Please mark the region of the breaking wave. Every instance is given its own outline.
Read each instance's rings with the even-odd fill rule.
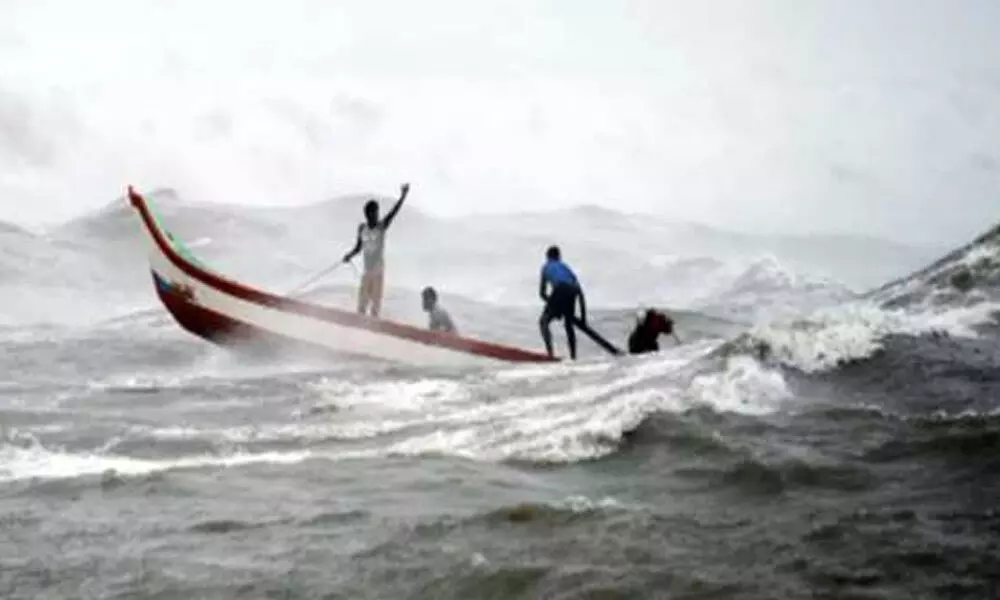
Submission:
[[[981,350],[997,340],[998,229],[925,269],[862,296],[826,277],[805,277],[785,268],[775,256],[739,261],[658,256],[635,277],[648,277],[651,268],[675,282],[701,279],[701,287],[686,293],[689,310],[675,312],[684,343],[653,356],[607,362],[593,355],[577,365],[533,366],[446,376],[358,365],[334,373],[279,365],[270,377],[200,351],[192,365],[190,348],[203,346],[179,333],[151,300],[148,280],[130,287],[129,278],[144,279],[145,264],[136,256],[138,226],[121,202],[41,235],[11,232],[23,255],[57,253],[86,244],[94,254],[76,253],[79,260],[90,260],[105,308],[110,288],[127,299],[82,330],[9,325],[4,342],[27,353],[43,350],[46,338],[85,344],[96,338],[122,345],[120,373],[59,396],[78,394],[133,401],[146,395],[160,402],[182,402],[184,397],[229,398],[209,405],[183,405],[183,414],[203,416],[198,422],[175,422],[163,406],[164,423],[132,422],[112,432],[95,433],[93,443],[66,448],[58,424],[36,422],[30,409],[5,409],[22,428],[4,433],[2,479],[58,478],[111,473],[138,475],[180,469],[374,457],[443,456],[485,462],[568,463],[609,459],[639,440],[664,438],[663,419],[672,419],[670,437],[732,456],[733,464],[712,477],[731,484],[760,478],[761,468],[773,474],[772,487],[829,476],[845,485],[864,485],[864,474],[836,473],[786,457],[776,463],[746,454],[702,429],[703,411],[725,419],[751,420],[845,403],[893,413],[948,414],[995,409],[997,378],[986,375],[997,360]],[[278,285],[288,264],[300,265],[329,246],[327,221],[346,222],[356,208],[354,200],[287,209],[257,209],[238,215],[228,208],[186,204],[166,190],[157,197],[162,214],[184,239],[199,240],[201,257],[237,274]],[[490,291],[460,262],[433,268],[434,282],[450,281],[448,302],[462,322],[481,324],[483,334],[496,336],[502,323],[514,339],[534,340],[533,312],[499,290],[525,287],[523,274],[492,272]],[[461,251],[434,248],[400,256],[400,284],[386,303],[400,314],[420,318],[410,288],[429,279],[417,265]],[[232,424],[230,412],[256,407],[275,394],[299,397],[298,403],[246,424]],[[444,222],[421,214],[400,230],[394,243],[404,246],[433,234]],[[602,309],[594,317],[612,337],[623,339],[631,321],[631,309]],[[885,399],[889,385],[931,390],[926,400],[905,406]],[[136,375],[146,355],[158,354],[162,363],[166,343],[178,362],[154,375]],[[273,266],[237,262],[253,256],[262,239],[284,251]],[[499,243],[496,252],[526,246],[523,264],[533,264],[539,239]],[[977,372],[980,388],[962,390],[938,368],[945,363],[956,379]],[[488,243],[456,237],[481,268]],[[629,273],[605,269],[597,280],[617,275],[615,288],[640,289]],[[350,281],[324,286],[326,296],[350,294]],[[66,301],[86,306],[86,293],[72,289]],[[588,256],[581,251],[580,264],[609,260],[602,253]],[[152,447],[170,450],[174,457],[142,456]],[[632,236],[634,220],[622,218],[617,227]],[[511,301],[505,308],[487,302],[499,296]],[[16,393],[31,393],[32,382],[20,383]],[[585,210],[576,215],[582,224],[594,216]],[[941,356],[944,341],[953,346],[946,359]],[[596,283],[597,296],[611,285]],[[408,269],[422,278],[406,280]]]

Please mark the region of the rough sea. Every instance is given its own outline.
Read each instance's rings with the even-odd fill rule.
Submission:
[[[441,222],[407,207],[390,237],[387,315],[420,324],[419,288],[432,283],[464,332],[539,349],[535,287],[543,247],[557,241],[584,281],[597,329],[621,345],[639,304],[656,304],[676,317],[681,344],[664,341],[661,354],[611,359],[581,337],[582,359],[574,364],[428,370],[370,360],[321,361],[291,356],[263,361],[217,349],[179,329],[156,301],[134,214],[120,202],[47,231],[0,227],[0,598],[9,599],[452,598],[456,599],[771,598],[996,598],[1000,584],[1000,228],[934,263],[862,289],[839,284],[828,274],[805,274],[776,256],[685,254],[670,245],[684,232],[634,216],[577,209],[574,239],[547,239],[546,218],[528,215]],[[345,252],[358,208],[356,200],[279,210],[189,205],[167,193],[156,197],[166,223],[217,270],[274,291],[289,289]],[[355,274],[336,272],[309,294],[316,301],[351,306]]]

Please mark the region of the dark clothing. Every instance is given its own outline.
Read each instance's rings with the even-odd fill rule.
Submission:
[[[581,293],[579,287],[573,285],[561,284],[554,287],[548,297],[539,322],[541,333],[549,356],[553,356],[552,340],[551,333],[549,328],[551,321],[562,319],[564,324],[571,359],[576,359],[576,339],[573,321],[576,310],[576,303]]]
[[[571,358],[576,359],[576,340],[574,326],[577,302],[579,299],[581,310],[581,320],[586,321],[586,311],[582,288],[573,270],[558,258],[549,258],[543,266],[540,275],[539,294],[545,301],[545,306],[539,321],[540,329],[548,356],[553,356],[552,338],[549,327],[552,320],[563,319]],[[546,286],[552,289],[546,294]]]
[[[543,318],[547,318],[548,321],[561,319],[574,316],[576,309],[576,302],[580,292],[579,288],[575,286],[562,284],[557,284],[551,292],[545,306],[543,314]]]
[[[667,335],[673,335],[674,323],[671,318],[656,310],[648,310],[642,320],[638,322],[628,338],[629,354],[641,354],[659,351],[658,337],[662,334]]]
[[[637,329],[631,333],[628,339],[628,350],[630,354],[639,354],[651,352],[658,352],[660,348],[656,337],[647,336],[645,331]]]

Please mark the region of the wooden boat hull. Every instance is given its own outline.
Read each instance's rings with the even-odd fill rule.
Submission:
[[[527,362],[553,362],[544,353],[428,330],[388,320],[376,319],[350,311],[321,306],[273,294],[233,281],[202,266],[180,251],[154,216],[147,200],[129,186],[129,199],[141,219],[147,243],[148,261],[159,300],[180,326],[189,332],[213,343],[229,347],[252,345],[289,346],[341,355],[354,355],[418,365],[441,366]]]

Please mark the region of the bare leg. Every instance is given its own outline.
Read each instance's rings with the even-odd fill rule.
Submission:
[[[570,354],[572,360],[576,360],[576,340],[574,327],[571,318],[564,318],[564,323]]]
[[[545,345],[547,354],[550,358],[553,357],[553,352],[551,331],[549,327],[552,320],[547,310],[544,311],[539,320],[540,331]]]
[[[369,292],[370,286],[369,282],[370,278],[370,273],[366,272],[362,275],[358,293],[357,312],[361,314],[365,314],[369,303],[370,291]]]
[[[376,318],[380,316],[384,284],[384,270],[380,268],[372,274],[371,290],[372,310],[372,316]]]

